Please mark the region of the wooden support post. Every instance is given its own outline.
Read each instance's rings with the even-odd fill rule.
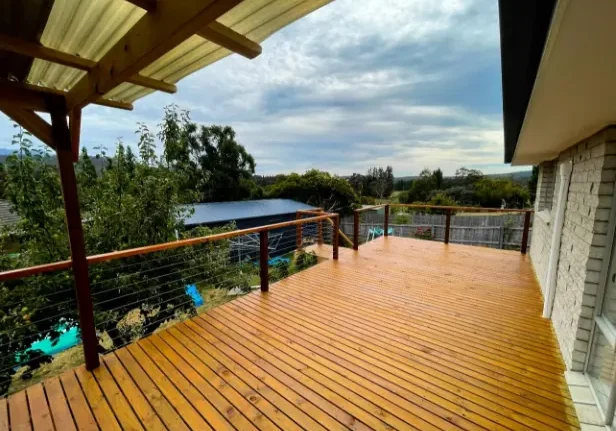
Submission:
[[[269,259],[269,248],[268,231],[262,231],[259,233],[260,239],[260,274],[261,292],[267,292],[269,289],[268,263]]]
[[[531,211],[526,211],[525,213],[524,224],[522,240],[521,247],[521,253],[526,255],[527,251],[528,240],[530,225]]]
[[[452,211],[451,209],[447,209],[446,214],[446,223],[445,230],[444,243],[447,244],[449,243],[451,222]]]
[[[296,226],[296,249],[300,249],[302,245],[302,225],[298,223]],[[302,218],[302,214],[298,211],[296,214],[296,219],[299,220]]]
[[[323,221],[319,221],[317,224],[317,232],[318,244],[320,245],[324,243],[323,236]]]
[[[360,218],[360,214],[358,210],[355,210],[354,213],[353,234],[353,248],[354,250],[358,250],[359,244],[359,238]]]
[[[73,165],[74,157],[69,129],[66,121],[67,111],[64,99],[54,96],[47,98],[47,103],[51,117],[52,127],[52,137],[55,145],[60,173],[65,209],[65,215],[69,238],[72,261],[72,268],[75,284],[80,323],[80,331],[83,344],[86,368],[91,371],[100,365],[98,354],[98,342],[95,329],[92,297],[89,282],[88,265],[87,261],[76,178]]]
[[[339,226],[340,218],[339,214],[334,215],[333,236],[333,258],[334,260],[338,260],[339,254]]]
[[[388,236],[389,220],[389,214],[390,208],[389,204],[386,204],[384,208],[385,213],[384,216],[384,236],[386,237]]]

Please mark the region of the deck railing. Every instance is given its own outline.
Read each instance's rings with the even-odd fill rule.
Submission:
[[[200,307],[201,291],[210,292],[209,288],[222,288],[239,292],[255,287],[267,293],[270,284],[317,262],[318,257],[305,249],[312,244],[332,244],[332,259],[338,259],[338,241],[339,215],[320,211],[302,214],[298,219],[275,224],[214,234],[86,257],[89,276],[85,308],[79,301],[78,290],[83,287],[73,281],[71,260],[0,272],[0,294],[10,293],[11,303],[0,304],[4,316],[13,316],[0,330],[0,395],[5,392],[15,369],[45,360],[44,352],[32,351],[33,343],[45,338],[56,340],[61,332],[78,327],[88,369],[98,367],[98,352],[118,348],[171,322],[192,316]],[[28,296],[28,304],[20,303],[21,294]]]
[[[520,247],[521,254],[526,254],[528,246],[529,233],[531,224],[531,217],[534,211],[530,209],[493,208],[471,207],[447,206],[421,205],[411,204],[384,204],[360,208],[354,211],[353,222],[353,248],[358,251],[360,243],[360,230],[362,213],[369,211],[382,210],[383,214],[382,221],[383,228],[378,231],[375,236],[389,236],[391,232],[391,226],[390,221],[392,209],[397,208],[403,208],[413,211],[428,211],[434,213],[443,214],[445,218],[442,237],[445,244],[449,244],[452,228],[452,216],[459,213],[472,212],[514,214],[524,214],[524,222]],[[430,236],[434,236],[434,232],[429,232]]]

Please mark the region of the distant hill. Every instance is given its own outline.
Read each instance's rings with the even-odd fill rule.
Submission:
[[[6,148],[0,148],[0,155],[11,155],[14,150]]]
[[[98,173],[99,172],[100,172],[104,166],[105,160],[101,158],[97,158],[91,157],[91,159]],[[3,154],[1,151],[7,149],[0,149],[0,164],[3,164],[9,155],[13,153],[13,150],[8,150],[9,152]],[[57,164],[56,158],[54,157],[48,157],[47,162],[47,163],[52,164]]]
[[[509,178],[515,182],[523,182],[528,181],[532,174],[532,169],[527,171],[523,171],[508,173],[486,174],[485,177],[496,178]],[[419,176],[402,176],[400,177],[396,176],[394,181],[401,180],[405,181],[417,179]],[[451,178],[454,176],[449,176],[445,178]]]

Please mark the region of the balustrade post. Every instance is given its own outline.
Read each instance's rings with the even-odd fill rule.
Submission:
[[[296,226],[296,249],[300,249],[302,245],[302,225],[298,223]],[[302,214],[298,211],[296,214],[296,219],[299,220],[302,218]]]
[[[268,231],[262,231],[259,233],[260,241],[260,278],[261,292],[268,292],[269,288],[268,264],[269,258],[269,244]]]
[[[390,208],[389,204],[386,204],[384,208],[385,213],[384,216],[384,236],[386,237],[388,236],[389,220],[389,214]]]
[[[451,209],[447,209],[446,214],[446,223],[445,230],[444,243],[447,244],[449,243],[451,222],[452,211]]]
[[[339,226],[340,218],[339,214],[335,214],[333,222],[334,222],[333,229],[333,258],[334,260],[338,260],[339,254]]]
[[[359,238],[360,218],[360,214],[358,210],[354,210],[353,234],[353,248],[354,250],[358,250],[359,244]]]
[[[528,240],[530,225],[531,211],[526,211],[525,214],[523,233],[521,247],[521,253],[526,255],[527,251]]]

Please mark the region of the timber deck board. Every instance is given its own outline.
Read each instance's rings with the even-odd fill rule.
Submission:
[[[73,429],[130,430],[358,430],[580,430],[563,374],[565,370],[550,323],[541,317],[542,298],[528,258],[518,252],[391,237],[361,245],[359,252],[341,248],[339,262],[330,259],[272,285],[269,293],[252,293],[104,356],[100,368],[91,373],[80,367],[0,400],[0,430],[69,430]],[[308,248],[321,257],[331,258],[332,246],[315,245]]]

